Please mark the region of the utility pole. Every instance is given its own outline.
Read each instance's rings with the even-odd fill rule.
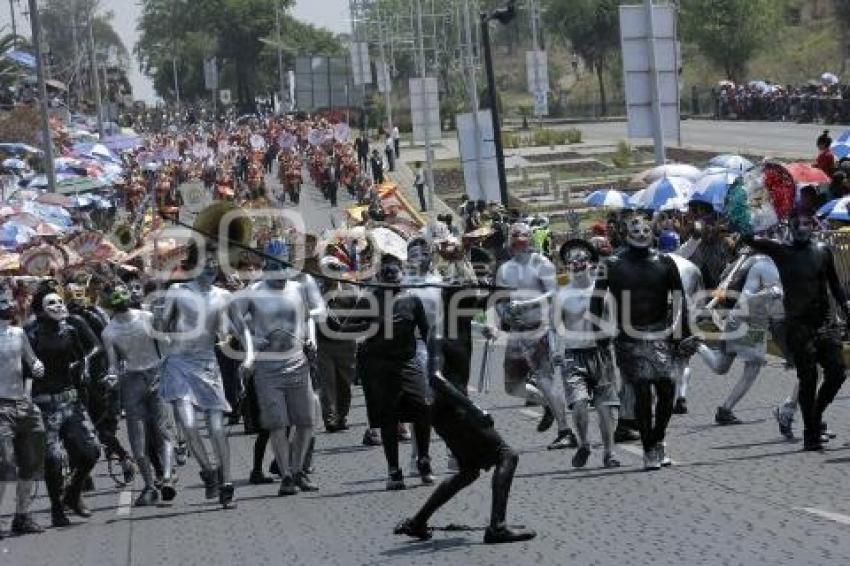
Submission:
[[[179,83],[178,73],[176,51],[172,58],[172,71],[175,96],[178,113],[181,105],[181,101]]]
[[[498,101],[498,95],[496,91],[496,83],[491,51],[490,28],[491,16],[485,12],[481,14],[481,30],[486,72],[488,84],[488,93],[492,116],[495,149],[497,164],[500,194],[502,203],[505,207],[509,206],[509,201],[505,163],[501,132],[500,115]]]
[[[29,0],[29,7],[32,31],[32,37],[35,53],[41,117],[41,127],[44,144],[43,148],[44,154],[44,165],[48,182],[48,192],[56,193],[56,180],[52,140],[49,122],[49,109],[45,77],[44,63],[42,55],[41,33],[38,0]]]
[[[286,86],[283,57],[282,36],[281,9],[279,0],[275,0],[276,29],[277,39],[277,52],[280,94],[280,106],[281,114],[283,114],[284,101],[286,96]]]
[[[94,6],[89,2],[88,25],[88,37],[92,87],[96,106],[98,132],[101,142],[105,137],[103,118],[102,100],[101,96],[99,75],[97,65],[93,30],[94,14]],[[31,3],[35,0],[30,0]]]
[[[378,43],[382,67],[382,72],[384,73],[385,85],[384,92],[386,113],[387,125],[387,134],[391,135],[393,128],[392,106],[390,89],[391,77],[389,67],[386,56],[383,18],[380,9],[380,2],[375,4],[378,21],[379,31]]]
[[[17,37],[17,30],[16,15],[14,5],[14,0],[9,0],[10,13],[12,32],[13,37]]]
[[[486,195],[483,179],[483,167],[481,151],[482,136],[479,115],[479,103],[476,70],[474,62],[474,41],[472,30],[469,0],[464,0],[463,11],[464,39],[466,45],[463,56],[465,75],[467,79],[470,107],[473,123],[475,142],[474,152],[477,170],[478,195],[482,197]]]
[[[81,74],[80,59],[80,50],[78,34],[78,19],[77,0],[73,0],[72,7],[72,15],[71,30],[73,47],[74,69],[74,91],[76,99],[76,107],[79,112],[80,102],[82,96]]]
[[[427,104],[428,98],[425,87],[426,69],[426,63],[424,45],[424,39],[423,22],[421,0],[416,0],[419,71],[421,82],[421,95],[425,141],[426,157],[426,182],[428,186],[428,209],[433,219],[434,217],[434,204],[433,159],[429,115]]]
[[[652,97],[652,104],[655,156],[657,165],[664,165],[666,162],[666,152],[664,138],[663,122],[661,110],[661,104],[655,33],[653,2],[652,0],[644,0],[644,5],[646,13],[647,37],[647,41],[649,49],[650,65],[650,81]]]

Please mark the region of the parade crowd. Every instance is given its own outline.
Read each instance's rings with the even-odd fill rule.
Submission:
[[[491,520],[483,539],[489,544],[533,539],[534,531],[507,526],[507,504],[519,456],[497,431],[497,421],[469,398],[470,385],[486,393],[487,379],[470,384],[473,335],[504,346],[504,392],[543,409],[537,432],[555,431],[549,450],[571,450],[570,467],[583,468],[591,461],[590,413],[595,411],[602,444],[601,467],[621,467],[616,443],[641,442],[644,470],[656,471],[673,464],[665,433],[673,415],[687,413],[691,359],[698,355],[713,372],[727,373],[739,359],[742,374],[715,416],[717,425],[740,424],[733,411],[765,366],[771,340],[798,375],[798,386],[773,411],[782,436],[793,439],[796,409],[802,412],[804,451],[820,451],[832,436],[823,418],[845,379],[839,311],[847,321],[850,309],[831,248],[819,239],[816,194],[806,193],[771,222],[741,226],[733,216],[698,202],[676,211],[624,210],[560,240],[543,217],[527,217],[501,206],[464,202],[456,226],[450,214],[417,226],[414,213],[389,202],[383,170],[393,170],[400,149],[395,131],[385,136],[383,157],[364,134],[350,144],[347,126],[315,116],[256,119],[153,136],[148,148],[125,157],[130,165],[122,204],[132,238],[181,215],[180,185],[195,178],[206,186],[216,212],[240,212],[250,221],[252,209],[298,206],[302,191],[317,191],[334,207],[341,186],[356,202],[346,227],[311,236],[275,219],[221,239],[217,216],[202,210],[192,227],[196,235],[175,264],[166,267],[155,253],[81,273],[59,272],[38,278],[7,278],[0,312],[0,497],[8,484],[17,486],[12,534],[41,532],[30,511],[35,482],[46,481],[53,527],[69,526],[69,514],[91,517],[85,499],[94,465],[105,456],[117,482],[128,485],[141,475],[137,507],[173,501],[179,496],[178,472],[190,454],[198,464],[206,498],[231,509],[237,503],[226,427],[240,421],[256,437],[250,483],[274,484],[263,463],[270,444],[279,497],[318,490],[323,463],[313,455],[320,423],[327,433],[347,432],[353,385],[362,387],[369,419],[361,443],[382,449],[387,468],[386,490],[403,490],[408,482],[398,444],[411,441],[410,469],[422,484],[435,484],[438,467],[448,472],[416,513],[398,523],[396,534],[428,539],[431,515],[486,471],[493,469]],[[836,179],[840,169],[823,138],[816,164]],[[446,441],[450,461],[434,462],[430,449],[433,432]],[[421,176],[417,171],[419,208],[425,210]],[[118,432],[123,416],[128,448]]]

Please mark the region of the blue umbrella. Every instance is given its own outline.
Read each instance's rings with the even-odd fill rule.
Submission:
[[[835,199],[828,202],[817,211],[817,216],[831,220],[850,221],[850,210],[847,208],[850,207],[850,197],[842,197],[844,198]]]
[[[589,206],[595,207],[618,208],[626,208],[630,206],[629,197],[625,194],[619,191],[611,189],[612,190],[596,190],[585,198],[585,203]]]
[[[831,149],[837,160],[850,156],[850,130],[848,130],[839,135],[833,142],[831,146]]]
[[[664,177],[653,183],[646,188],[633,195],[630,199],[631,206],[641,209],[659,210],[672,200],[681,200],[693,190],[693,183],[686,179],[678,177]]]
[[[754,168],[754,164],[747,159],[739,155],[722,154],[712,158],[709,162],[709,167],[717,167],[737,171],[748,171]]]
[[[728,173],[711,173],[704,176],[697,180],[690,195],[689,202],[703,202],[712,205],[715,211],[720,212],[724,211],[726,197],[730,186],[737,180],[738,176]]]
[[[0,246],[7,248],[15,248],[20,245],[29,242],[36,234],[35,230],[30,227],[18,223],[13,221],[8,221],[0,227]]]

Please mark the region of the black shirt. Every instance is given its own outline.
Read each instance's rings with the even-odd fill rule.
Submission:
[[[70,390],[75,389],[81,375],[83,363],[74,364],[83,360],[85,354],[85,350],[78,332],[69,322],[57,322],[46,319],[40,319],[26,328],[27,333],[36,357],[44,363],[45,371],[44,378],[33,380],[33,396],[48,394],[55,394]]]

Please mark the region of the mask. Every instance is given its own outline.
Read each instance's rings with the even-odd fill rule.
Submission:
[[[130,290],[125,286],[118,286],[111,292],[109,299],[110,306],[115,310],[121,312],[127,311],[129,308],[132,295]]]
[[[801,243],[805,243],[810,241],[814,228],[813,221],[810,217],[806,217],[796,217],[792,219],[790,224],[792,237],[795,242]]]
[[[393,261],[391,262],[383,262],[380,267],[379,278],[381,282],[391,284],[396,284],[400,283],[402,276],[402,269],[400,263]]]
[[[568,251],[565,260],[566,266],[570,273],[577,274],[582,274],[587,272],[590,268],[592,264],[592,260],[589,254],[584,250],[576,248]]]
[[[526,223],[518,222],[511,227],[510,238],[510,248],[513,256],[526,254],[530,251],[531,243],[531,232],[530,228]]]
[[[408,249],[408,265],[416,274],[423,275],[429,272],[432,264],[432,257],[429,249],[424,245],[419,246],[414,246]]]
[[[131,281],[129,287],[131,298],[133,302],[141,304],[144,298],[144,290],[141,282],[137,281]]]
[[[58,294],[50,293],[43,298],[42,305],[43,311],[46,316],[55,321],[61,321],[67,318],[68,312],[65,302]]]
[[[648,249],[652,244],[652,228],[646,219],[642,217],[634,217],[627,222],[627,242],[631,247],[641,249]]]
[[[84,307],[88,305],[88,297],[86,291],[86,287],[82,285],[72,283],[66,286],[66,295],[68,298],[68,304],[74,306]]]

